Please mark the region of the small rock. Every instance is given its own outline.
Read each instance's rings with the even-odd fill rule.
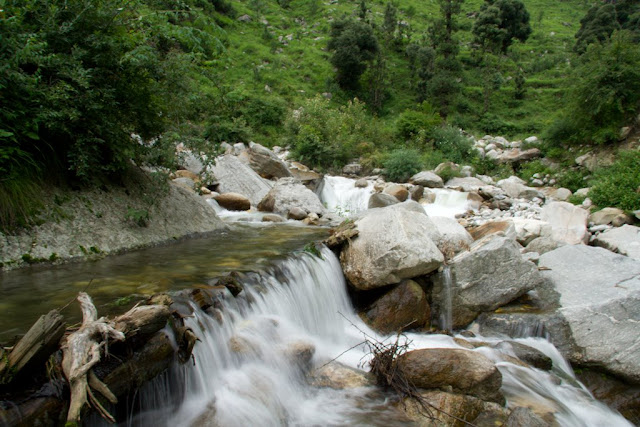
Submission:
[[[403,202],[407,200],[409,196],[409,193],[405,186],[398,184],[391,184],[384,189],[384,193],[395,197],[398,201]]]
[[[308,214],[305,210],[299,207],[295,206],[289,210],[287,216],[289,219],[298,220],[303,220],[307,218]]]
[[[251,207],[251,203],[249,199],[242,195],[237,193],[229,192],[227,193],[220,194],[214,198],[218,203],[222,207],[229,210],[236,211],[248,211]]]
[[[384,193],[376,193],[371,195],[368,202],[368,209],[377,208],[388,206],[399,203],[399,201],[394,197],[388,194]]]
[[[364,178],[359,178],[361,179],[356,180],[354,184],[355,187],[358,188],[365,188],[369,185],[368,181]]]
[[[266,214],[262,216],[262,222],[271,222],[275,223],[284,222],[285,220],[282,216],[275,214]]]

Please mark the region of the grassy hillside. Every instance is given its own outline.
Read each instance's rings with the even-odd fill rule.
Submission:
[[[316,0],[293,0],[285,7],[272,0],[252,0],[231,2],[238,16],[249,15],[251,22],[242,22],[226,17],[220,21],[227,33],[227,50],[220,61],[225,68],[219,71],[221,84],[237,96],[282,99],[288,108],[296,108],[306,98],[325,92],[331,93],[333,106],[343,104],[354,95],[365,99],[367,94],[343,92],[337,87],[326,47],[331,22],[342,16],[356,16],[361,8],[357,2],[323,2]],[[465,66],[463,99],[452,121],[475,133],[496,132],[509,137],[526,136],[540,132],[552,121],[570,69],[571,51],[575,41],[574,36],[589,6],[586,2],[575,0],[561,2],[542,0],[524,2],[531,16],[532,34],[525,43],[514,43],[507,57],[503,58],[503,84],[492,96],[489,114],[482,115],[482,77],[472,63],[471,32],[475,14],[480,8],[482,1],[465,1],[460,20],[461,57]],[[388,51],[388,97],[381,113],[381,119],[390,125],[399,113],[416,105],[407,59],[401,48]],[[437,1],[397,1],[398,17],[406,31],[405,40],[420,39],[438,13]],[[372,23],[381,25],[386,2],[370,1],[365,4],[370,11],[367,16]],[[523,70],[526,81],[525,99],[515,101],[513,80],[519,68]],[[267,144],[274,143],[275,133],[261,131]],[[270,93],[265,92],[265,85],[271,89]]]

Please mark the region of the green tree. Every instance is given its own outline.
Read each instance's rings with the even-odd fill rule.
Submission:
[[[582,142],[611,143],[618,140],[619,129],[635,117],[640,107],[640,45],[633,43],[633,34],[627,31],[614,32],[609,43],[590,45],[573,72],[571,80],[573,84],[567,94],[568,102],[562,119],[558,120],[550,130],[549,138],[557,143],[566,142]]]
[[[474,37],[474,42],[480,46],[483,51],[488,50],[495,53],[501,52],[505,54],[515,38],[523,42],[527,40],[532,31],[529,23],[530,17],[525,5],[519,0],[485,0],[481,8],[472,30]]]
[[[336,79],[341,88],[348,90],[354,90],[358,88],[360,83],[360,78],[367,68],[368,63],[372,61],[379,49],[378,41],[374,34],[372,27],[366,23],[347,19],[341,19],[333,23],[331,27],[330,39],[328,45],[329,50],[333,51],[330,61],[337,70]]]
[[[589,44],[596,42],[603,42],[607,40],[615,30],[627,29],[635,33],[634,37],[636,42],[640,36],[640,4],[635,0],[628,0],[612,1],[610,0],[603,3],[593,6],[581,20],[581,26],[576,35],[576,43],[573,49],[579,53],[584,53]]]

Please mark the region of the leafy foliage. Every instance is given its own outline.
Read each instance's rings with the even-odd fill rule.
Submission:
[[[617,161],[609,167],[598,170],[594,175],[589,196],[595,205],[601,207],[617,207],[627,211],[631,211],[640,209],[640,192],[637,191],[640,186],[640,151],[627,151],[620,153]]]
[[[515,38],[523,42],[528,38],[532,31],[529,22],[530,18],[524,4],[519,0],[486,0],[481,8],[476,22],[473,27],[474,40],[481,46],[483,50],[506,53]]]
[[[605,42],[615,30],[626,29],[634,32],[636,41],[640,38],[640,5],[637,1],[631,0],[622,0],[618,1],[609,1],[594,5],[580,22],[581,26],[576,35],[575,52],[584,53],[587,49],[588,45],[597,42]]]
[[[331,58],[331,63],[337,70],[336,80],[343,89],[353,90],[359,88],[359,80],[367,67],[367,63],[373,59],[379,48],[377,40],[370,25],[364,22],[344,19],[333,22],[331,28],[331,38],[327,47],[334,52]]]
[[[397,149],[392,151],[391,151],[384,163],[385,173],[386,178],[394,182],[405,182],[412,176],[422,169],[422,165],[419,154],[416,150],[410,149]]]

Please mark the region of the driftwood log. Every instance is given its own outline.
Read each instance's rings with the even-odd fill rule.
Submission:
[[[170,310],[171,298],[167,296],[148,301],[153,305],[136,306],[124,314],[111,319],[100,317],[89,295],[81,291],[78,297],[83,317],[81,326],[61,340],[65,330],[62,317],[55,311],[41,317],[38,321],[14,348],[3,355],[0,373],[7,382],[5,388],[22,396],[15,402],[3,401],[0,394],[0,425],[56,425],[66,420],[67,424],[79,424],[91,405],[101,416],[111,421],[115,421],[103,405],[107,402],[116,403],[119,396],[127,396],[127,392],[136,389],[163,372],[177,360],[189,360],[191,351],[197,339],[192,330],[185,326],[181,316]],[[47,362],[47,376],[30,385],[24,390],[23,381],[13,381],[17,373],[23,371],[25,375],[34,372],[30,367],[36,361],[42,364],[37,367],[44,373],[44,363]],[[70,390],[70,399],[66,387],[67,383]]]
[[[52,310],[47,314],[40,317],[19,342],[15,345],[11,351],[4,351],[0,348],[0,384],[8,384],[27,366],[45,362],[52,353],[57,350],[59,342],[63,335],[65,330],[65,326],[63,318],[57,310]]]

